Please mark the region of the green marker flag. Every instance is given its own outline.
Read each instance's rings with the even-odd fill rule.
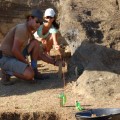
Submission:
[[[78,111],[85,109],[81,106],[80,102],[76,101],[75,104],[76,109],[80,110]]]
[[[60,105],[62,108],[65,104],[66,102],[66,95],[63,93],[62,92],[59,96],[60,100]]]

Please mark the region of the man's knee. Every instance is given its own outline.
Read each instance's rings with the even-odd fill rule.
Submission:
[[[27,68],[24,73],[24,76],[26,80],[33,80],[34,76],[34,71],[28,68]]]
[[[34,74],[28,74],[25,76],[26,80],[33,80],[34,76]]]
[[[28,53],[32,52],[32,51],[40,49],[39,48],[39,42],[36,40],[32,40],[28,48]]]
[[[35,47],[39,45],[39,42],[36,40],[32,40],[30,44]]]

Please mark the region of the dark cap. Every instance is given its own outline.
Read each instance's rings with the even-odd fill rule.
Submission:
[[[43,15],[42,11],[38,9],[34,9],[32,12],[32,16],[39,18],[37,19],[43,20]]]

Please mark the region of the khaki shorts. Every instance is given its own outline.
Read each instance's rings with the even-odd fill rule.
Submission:
[[[23,74],[25,70],[28,65],[29,64],[26,64],[13,57],[3,56],[0,60],[0,67],[7,73],[11,75],[13,75],[13,73]]]

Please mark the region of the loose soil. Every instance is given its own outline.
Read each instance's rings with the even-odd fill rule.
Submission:
[[[0,120],[75,120],[75,112],[79,112],[75,107],[75,102],[76,100],[80,102],[82,106],[86,109],[96,108],[107,107],[120,107],[120,99],[114,101],[114,99],[109,101],[103,101],[97,100],[99,101],[95,101],[88,99],[86,99],[85,96],[77,96],[79,95],[73,93],[72,90],[72,86],[74,85],[74,81],[76,81],[76,77],[72,78],[67,77],[65,89],[63,89],[63,80],[58,77],[58,67],[48,64],[44,62],[40,61],[39,64],[39,70],[44,74],[49,74],[51,78],[44,80],[38,80],[38,82],[34,84],[27,81],[22,80],[15,78],[11,78],[16,82],[14,85],[10,86],[4,86],[0,83]],[[60,101],[58,95],[64,91],[67,97],[67,101],[64,107],[60,107]],[[64,72],[66,72],[66,68],[67,67],[63,68]]]

